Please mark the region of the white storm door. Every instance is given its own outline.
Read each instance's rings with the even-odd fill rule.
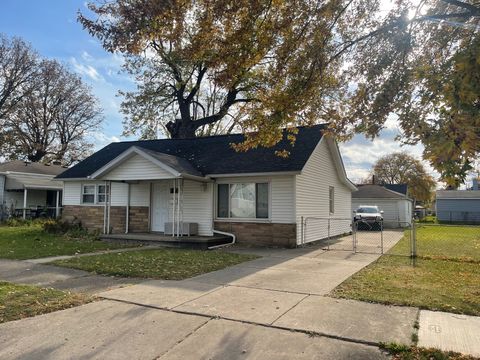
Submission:
[[[168,220],[169,193],[168,182],[162,182],[153,184],[152,209],[152,231],[160,232],[164,232],[165,228],[165,224]]]

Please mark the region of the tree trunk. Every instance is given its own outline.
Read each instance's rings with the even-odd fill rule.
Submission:
[[[42,160],[45,156],[47,154],[46,151],[41,150],[37,150],[33,153],[30,153],[28,156],[28,160],[32,162],[38,162]]]
[[[196,136],[195,131],[196,133],[196,127],[192,121],[185,121],[182,119],[176,119],[175,122],[170,121],[166,125],[166,127],[169,132],[172,139],[182,139],[195,138]]]

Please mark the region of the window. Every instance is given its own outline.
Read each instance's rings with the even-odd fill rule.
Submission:
[[[220,218],[247,218],[245,219],[262,218],[267,219],[269,216],[269,187],[268,183],[237,183],[233,184],[218,184],[217,189],[217,216]]]
[[[229,185],[227,184],[219,184],[218,187],[217,210],[218,217],[224,218],[228,218],[229,216]]]
[[[329,189],[329,210],[331,214],[333,214],[335,209],[334,208],[334,187],[330,186]]]
[[[82,203],[90,204],[94,204],[95,202],[95,192],[96,186],[94,185],[83,185],[82,190]]]
[[[105,202],[109,200],[109,186],[104,184],[83,184],[82,187],[82,204],[105,204]]]
[[[106,199],[108,203],[108,200],[109,186],[107,185],[98,185],[97,190],[97,203],[101,204],[105,204]]]
[[[268,183],[247,183],[243,184],[218,184],[217,189],[217,217],[222,218],[249,219],[268,219]]]

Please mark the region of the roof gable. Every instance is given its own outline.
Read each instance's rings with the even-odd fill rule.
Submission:
[[[241,143],[245,137],[241,134],[224,135],[189,139],[169,139],[112,143],[63,173],[57,178],[66,179],[86,178],[95,173],[130,148],[135,147],[150,155],[171,165],[175,163],[183,169],[189,168],[189,173],[194,171],[203,176],[211,175],[280,172],[300,172],[309,158],[322,136],[322,131],[327,125],[316,125],[309,127],[300,127],[297,136],[297,141],[292,146],[284,133],[284,139],[275,146],[270,148],[260,147],[243,152],[237,152],[231,147],[231,143]],[[290,152],[289,158],[283,158],[276,155],[276,150],[285,149]],[[148,152],[155,152],[155,156]]]

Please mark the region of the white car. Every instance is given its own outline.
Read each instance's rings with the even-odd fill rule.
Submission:
[[[354,221],[359,225],[366,225],[370,228],[377,227],[382,227],[383,219],[383,214],[384,212],[379,209],[378,206],[362,205],[357,208],[357,209],[353,211],[354,215]]]

